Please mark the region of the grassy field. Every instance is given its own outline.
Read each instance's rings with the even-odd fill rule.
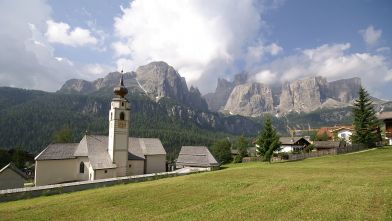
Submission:
[[[360,153],[309,159],[297,162],[275,163],[251,163],[227,166],[228,168],[218,171],[165,179],[141,183],[129,184],[72,193],[4,203],[0,203],[0,220],[150,220],[305,220],[392,220],[392,148],[382,148]]]

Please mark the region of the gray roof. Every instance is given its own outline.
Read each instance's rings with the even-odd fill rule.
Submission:
[[[160,140],[156,138],[130,138],[131,140],[134,139],[138,139],[139,141],[139,149],[140,147],[144,155],[159,155],[166,154],[166,152]],[[138,144],[136,143],[138,142],[134,141],[135,144]]]
[[[378,115],[377,118],[381,120],[390,119],[392,119],[392,111],[388,112],[383,112]]]
[[[177,165],[192,166],[206,167],[213,166],[218,166],[220,165],[214,157],[210,152],[207,147],[203,146],[182,146],[180,153],[176,162]]]
[[[68,159],[72,159],[76,158],[74,155],[75,151],[79,144],[77,143],[58,143],[56,144],[49,144],[40,154],[35,157],[35,160],[55,160]]]
[[[89,161],[93,169],[101,169],[116,168],[116,165],[112,163],[112,161],[107,149],[108,149],[108,136],[89,135],[85,135],[81,141],[79,147],[84,148],[88,147],[87,148]]]
[[[93,169],[100,169],[115,168],[116,166],[112,161],[108,152],[108,136],[94,135],[85,135],[79,143],[50,144],[34,159],[39,160],[51,160],[74,159],[77,157],[88,157],[91,165]],[[166,154],[166,153],[159,139],[153,138],[129,138],[128,157],[129,160],[144,160],[146,155],[155,155]]]
[[[305,138],[301,137],[280,137],[279,140],[282,144],[287,144],[292,145],[302,139],[303,139],[307,142],[309,143]]]
[[[314,144],[315,148],[320,149],[328,149],[337,148],[345,145],[344,144],[342,141],[315,141]]]
[[[9,169],[13,171],[19,175],[24,179],[27,179],[28,178],[25,173],[20,170],[11,162],[12,163],[10,163],[1,169],[0,170],[0,174],[6,170]]]

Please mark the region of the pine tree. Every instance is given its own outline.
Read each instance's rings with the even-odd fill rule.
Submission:
[[[248,156],[248,150],[247,152],[248,143],[244,136],[242,134],[241,138],[240,136],[236,142],[236,145],[235,145],[238,151],[238,155],[235,157],[234,162],[237,163],[241,163],[243,158],[247,156]]]
[[[271,159],[273,152],[279,149],[281,144],[279,140],[279,136],[278,136],[276,131],[273,127],[272,125],[272,121],[270,117],[267,117],[265,122],[264,125],[263,129],[258,136],[257,139],[256,143],[258,144],[258,152],[259,152],[261,156],[263,156],[264,160],[271,162]]]
[[[379,123],[377,118],[376,113],[373,107],[373,104],[367,91],[361,86],[359,92],[359,97],[355,101],[353,109],[353,113],[354,117],[353,122],[355,132],[351,137],[353,143],[360,143],[368,145],[369,147],[375,145],[379,138]]]

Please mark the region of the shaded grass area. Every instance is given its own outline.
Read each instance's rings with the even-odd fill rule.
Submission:
[[[5,203],[0,203],[0,220],[156,220],[392,220],[392,148],[382,148],[361,153],[309,159],[288,163],[275,163],[271,164],[258,162],[234,165],[230,165],[224,170],[165,179],[148,182],[122,185],[78,192]]]

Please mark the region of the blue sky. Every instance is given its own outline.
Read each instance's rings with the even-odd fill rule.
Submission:
[[[173,0],[97,1],[83,0],[77,1],[35,0],[27,1],[17,0],[0,2],[0,25],[11,27],[0,31],[0,86],[10,86],[55,91],[69,78],[80,78],[90,80],[105,76],[108,72],[118,70],[133,71],[139,66],[155,60],[163,60],[177,69],[181,75],[185,77],[189,85],[196,85],[204,93],[214,90],[218,76],[231,79],[234,74],[244,70],[250,73],[252,80],[270,84],[320,75],[330,80],[352,77],[361,77],[364,85],[373,95],[392,100],[392,62],[391,58],[392,38],[392,1],[384,0],[318,0],[267,0],[263,1],[251,0],[186,0],[177,1]]]

